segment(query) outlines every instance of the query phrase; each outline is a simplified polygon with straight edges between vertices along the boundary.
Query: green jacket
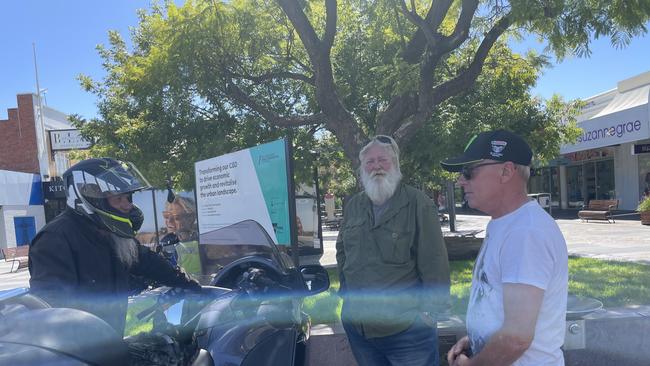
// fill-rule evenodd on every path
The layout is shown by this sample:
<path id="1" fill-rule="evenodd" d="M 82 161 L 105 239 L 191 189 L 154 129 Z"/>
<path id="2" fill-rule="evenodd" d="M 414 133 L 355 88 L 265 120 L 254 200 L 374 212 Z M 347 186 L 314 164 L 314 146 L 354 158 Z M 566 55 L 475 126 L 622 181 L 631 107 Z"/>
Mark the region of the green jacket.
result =
<path id="1" fill-rule="evenodd" d="M 389 202 L 389 206 L 374 224 L 372 203 L 364 192 L 358 193 L 346 204 L 343 221 L 336 243 L 338 268 L 341 281 L 341 292 L 344 302 L 342 317 L 344 321 L 354 324 L 362 334 L 369 338 L 389 336 L 407 329 L 421 312 L 428 312 L 434 315 L 448 307 L 450 282 L 448 259 L 436 209 L 432 201 L 422 192 L 410 186 L 400 184 Z"/>

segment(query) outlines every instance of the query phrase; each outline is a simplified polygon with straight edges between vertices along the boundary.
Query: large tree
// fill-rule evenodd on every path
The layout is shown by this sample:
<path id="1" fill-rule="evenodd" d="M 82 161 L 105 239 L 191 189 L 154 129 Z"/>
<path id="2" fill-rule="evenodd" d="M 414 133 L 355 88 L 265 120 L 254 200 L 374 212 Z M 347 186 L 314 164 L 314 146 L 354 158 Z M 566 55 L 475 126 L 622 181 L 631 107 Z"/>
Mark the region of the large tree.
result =
<path id="1" fill-rule="evenodd" d="M 513 55 L 505 45 L 506 37 L 522 32 L 540 35 L 559 58 L 569 52 L 588 56 L 590 39 L 609 35 L 616 46 L 624 46 L 634 35 L 645 32 L 650 6 L 648 1 L 563 0 L 511 1 L 446 0 L 420 1 L 387 0 L 309 1 L 287 0 L 241 0 L 225 2 L 196 0 L 179 7 L 170 2 L 141 13 L 139 25 L 133 30 L 133 51 L 129 51 L 117 33 L 110 33 L 110 47 L 101 49 L 108 75 L 101 83 L 82 77 L 85 87 L 99 96 L 101 120 L 84 123 L 84 132 L 101 139 L 95 151 L 107 149 L 116 154 L 129 154 L 148 161 L 174 161 L 179 170 L 180 164 L 288 133 L 291 129 L 306 159 L 320 128 L 332 133 L 353 168 L 358 168 L 358 152 L 372 134 L 389 134 L 406 150 L 417 142 L 419 147 L 407 164 L 416 172 L 423 160 L 431 167 L 437 147 L 458 145 L 468 134 L 499 125 L 512 128 L 535 140 L 547 152 L 556 151 L 562 141 L 571 138 L 571 130 L 558 125 L 559 102 L 545 107 L 517 86 L 533 84 L 541 64 L 539 57 Z M 508 83 L 522 66 L 536 72 L 523 83 Z M 497 101 L 486 98 L 485 92 L 500 93 Z M 167 159 L 153 159 L 163 151 Z"/>

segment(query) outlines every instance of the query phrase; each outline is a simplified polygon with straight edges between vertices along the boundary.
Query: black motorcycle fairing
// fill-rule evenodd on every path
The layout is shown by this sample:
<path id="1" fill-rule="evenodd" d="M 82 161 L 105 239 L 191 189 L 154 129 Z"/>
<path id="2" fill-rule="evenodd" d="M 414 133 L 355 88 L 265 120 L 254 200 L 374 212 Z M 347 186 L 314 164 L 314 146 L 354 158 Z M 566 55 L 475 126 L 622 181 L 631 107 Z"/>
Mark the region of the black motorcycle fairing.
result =
<path id="1" fill-rule="evenodd" d="M 295 329 L 288 328 L 284 329 L 278 329 L 270 336 L 260 339 L 256 346 L 248 352 L 242 363 L 242 366 L 264 366 L 291 365 L 295 365 L 295 347 L 297 346 Z"/>
<path id="2" fill-rule="evenodd" d="M 4 316 L 8 316 L 6 309 L 11 306 L 22 307 L 29 309 L 41 309 L 50 308 L 51 306 L 41 298 L 29 293 L 29 288 L 17 288 L 11 290 L 1 291 L 0 300 L 1 303 L 0 308 L 0 314 Z"/>
<path id="3" fill-rule="evenodd" d="M 70 356 L 82 362 L 97 365 L 111 365 L 128 364 L 128 354 L 126 346 L 113 328 L 104 321 L 92 314 L 79 310 L 63 308 L 49 308 L 26 311 L 4 319 L 0 324 L 0 343 L 6 342 L 26 346 L 33 346 Z"/>
<path id="4" fill-rule="evenodd" d="M 87 366 L 88 364 L 72 358 L 63 354 L 34 346 L 4 343 L 0 342 L 0 365 L 21 366 L 46 365 L 49 366 Z"/>

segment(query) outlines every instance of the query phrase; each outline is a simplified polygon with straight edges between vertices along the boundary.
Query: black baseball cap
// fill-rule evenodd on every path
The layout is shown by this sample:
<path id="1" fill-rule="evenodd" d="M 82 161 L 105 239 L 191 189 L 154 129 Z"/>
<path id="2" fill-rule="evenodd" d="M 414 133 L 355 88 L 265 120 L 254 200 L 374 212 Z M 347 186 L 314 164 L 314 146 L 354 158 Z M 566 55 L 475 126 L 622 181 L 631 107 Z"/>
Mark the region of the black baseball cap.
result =
<path id="1" fill-rule="evenodd" d="M 529 145 L 519 136 L 507 130 L 497 130 L 479 133 L 472 138 L 467 145 L 463 153 L 459 156 L 454 158 L 450 158 L 441 162 L 443 169 L 452 172 L 460 172 L 465 165 L 477 162 L 486 159 L 505 162 L 510 161 L 516 164 L 527 166 L 530 165 L 532 157 L 532 151 Z"/>

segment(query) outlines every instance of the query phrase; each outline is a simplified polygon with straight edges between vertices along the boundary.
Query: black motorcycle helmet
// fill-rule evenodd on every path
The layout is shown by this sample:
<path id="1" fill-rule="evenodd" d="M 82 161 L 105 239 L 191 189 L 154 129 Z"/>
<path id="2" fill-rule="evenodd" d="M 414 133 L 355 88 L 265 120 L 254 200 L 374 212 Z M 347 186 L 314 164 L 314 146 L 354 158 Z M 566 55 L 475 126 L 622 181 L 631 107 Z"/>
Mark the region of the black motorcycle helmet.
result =
<path id="1" fill-rule="evenodd" d="M 64 172 L 62 177 L 66 188 L 67 205 L 79 213 L 88 217 L 99 226 L 123 237 L 134 237 L 136 232 L 142 224 L 143 218 L 142 211 L 136 206 L 127 214 L 121 212 L 108 205 L 108 197 L 118 195 L 128 194 L 130 199 L 132 193 L 152 188 L 148 182 L 133 164 L 109 158 L 95 158 L 81 161 Z"/>

